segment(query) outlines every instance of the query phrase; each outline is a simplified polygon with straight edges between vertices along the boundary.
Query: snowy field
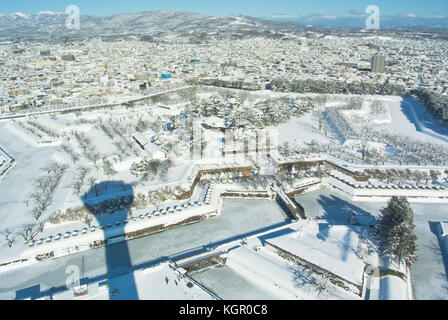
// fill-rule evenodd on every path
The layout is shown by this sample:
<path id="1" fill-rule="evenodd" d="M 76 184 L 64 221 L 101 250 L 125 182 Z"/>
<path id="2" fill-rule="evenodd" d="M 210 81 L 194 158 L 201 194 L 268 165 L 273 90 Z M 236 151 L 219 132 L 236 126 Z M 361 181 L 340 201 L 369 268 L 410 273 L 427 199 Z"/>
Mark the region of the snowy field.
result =
<path id="1" fill-rule="evenodd" d="M 120 259 L 125 254 L 129 254 L 132 268 L 138 269 L 151 266 L 173 255 L 181 257 L 183 253 L 189 252 L 193 248 L 201 249 L 205 246 L 215 247 L 224 243 L 256 233 L 274 226 L 285 224 L 288 220 L 276 203 L 265 200 L 252 200 L 230 199 L 224 201 L 224 208 L 221 216 L 195 224 L 173 229 L 146 237 L 129 241 L 125 247 L 119 244 L 87 251 L 83 254 L 77 254 L 27 266 L 20 267 L 0 273 L 0 299 L 15 299 L 16 291 L 39 286 L 39 292 L 44 292 L 48 290 L 64 289 L 66 276 L 65 268 L 70 265 L 75 265 L 81 269 L 82 255 L 85 260 L 85 278 L 93 279 L 97 278 L 108 279 L 119 276 L 129 271 L 129 266 L 123 266 Z M 107 254 L 109 260 L 105 259 Z"/>
<path id="2" fill-rule="evenodd" d="M 392 103 L 389 105 L 391 116 L 391 122 L 387 124 L 384 128 L 389 130 L 398 134 L 407 135 L 411 137 L 425 142 L 439 144 L 448 144 L 448 128 L 428 112 L 422 104 L 414 99 L 405 98 L 399 103 Z"/>
<path id="3" fill-rule="evenodd" d="M 319 131 L 315 120 L 311 114 L 307 114 L 302 117 L 298 118 L 294 118 L 290 120 L 291 121 L 274 128 L 278 129 L 279 139 L 279 144 L 283 144 L 286 142 L 297 145 L 299 147 L 308 147 L 313 140 L 319 141 L 321 144 L 330 143 L 333 139 L 324 135 L 323 133 Z"/>
<path id="4" fill-rule="evenodd" d="M 39 171 L 54 161 L 53 156 L 55 151 L 54 147 L 35 148 L 23 140 L 16 137 L 11 131 L 7 129 L 5 123 L 0 123 L 0 146 L 4 146 L 16 160 L 16 166 L 5 175 L 0 183 L 0 219 L 2 222 L 1 228 L 5 228 L 15 226 L 19 226 L 24 223 L 28 222 L 31 218 L 27 213 L 28 210 L 27 203 L 29 196 L 33 189 L 33 181 L 37 176 L 41 176 L 43 173 Z"/>

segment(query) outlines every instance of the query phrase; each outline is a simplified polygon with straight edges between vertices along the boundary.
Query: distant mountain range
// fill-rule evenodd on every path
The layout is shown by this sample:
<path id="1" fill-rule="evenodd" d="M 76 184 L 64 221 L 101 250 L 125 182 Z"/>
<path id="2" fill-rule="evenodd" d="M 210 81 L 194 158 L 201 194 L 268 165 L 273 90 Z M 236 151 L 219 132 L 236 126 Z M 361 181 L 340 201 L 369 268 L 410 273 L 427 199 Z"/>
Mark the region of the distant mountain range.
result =
<path id="1" fill-rule="evenodd" d="M 325 13 L 319 13 L 296 16 L 291 16 L 284 14 L 277 14 L 269 18 L 274 21 L 285 22 L 295 22 L 304 25 L 315 25 L 331 27 L 357 27 L 361 28 L 365 26 L 365 22 L 368 15 L 360 12 L 356 12 L 352 11 L 342 16 L 336 16 Z M 448 16 L 437 16 L 433 17 L 425 16 L 418 16 L 409 12 L 409 14 L 381 15 L 380 18 L 381 26 L 386 28 L 403 27 L 442 27 L 448 28 Z"/>
<path id="2" fill-rule="evenodd" d="M 344 18 L 331 17 L 326 15 L 312 15 L 300 17 L 289 17 L 285 15 L 278 15 L 265 19 L 242 16 L 228 16 L 224 17 L 210 16 L 184 11 L 169 11 L 161 10 L 129 14 L 119 14 L 106 17 L 100 17 L 81 15 L 80 24 L 80 30 L 70 30 L 66 28 L 67 15 L 63 13 L 57 13 L 46 11 L 31 15 L 21 13 L 5 14 L 0 14 L 0 40 L 33 40 L 66 41 L 96 37 L 111 38 L 135 36 L 139 37 L 146 41 L 175 41 L 193 43 L 203 43 L 213 39 L 239 39 L 251 37 L 261 37 L 277 39 L 286 39 L 295 35 L 305 35 L 311 31 L 319 32 L 324 34 L 336 32 L 354 32 L 353 28 L 361 30 L 365 25 L 365 16 L 351 15 Z M 406 21 L 410 21 L 408 25 L 416 27 L 421 23 L 426 26 L 448 26 L 447 18 L 420 18 L 408 16 L 398 20 L 391 20 L 403 27 Z M 340 26 L 346 26 L 353 27 L 349 31 L 341 29 L 335 30 L 331 29 Z M 383 22 L 390 18 L 383 17 Z M 321 25 L 325 26 L 308 26 L 306 25 Z"/>

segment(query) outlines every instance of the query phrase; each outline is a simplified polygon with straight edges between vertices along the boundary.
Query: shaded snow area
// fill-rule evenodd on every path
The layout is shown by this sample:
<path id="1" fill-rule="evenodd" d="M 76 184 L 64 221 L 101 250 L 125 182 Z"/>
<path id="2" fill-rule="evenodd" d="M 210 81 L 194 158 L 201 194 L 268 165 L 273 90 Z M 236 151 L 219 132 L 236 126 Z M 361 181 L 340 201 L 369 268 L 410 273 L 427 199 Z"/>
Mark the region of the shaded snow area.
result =
<path id="1" fill-rule="evenodd" d="M 355 215 L 360 224 L 366 226 L 371 225 L 375 225 L 381 209 L 387 204 L 384 202 L 356 202 L 350 199 L 344 194 L 338 190 L 325 188 L 321 190 L 310 192 L 295 198 L 297 202 L 305 208 L 306 217 L 312 219 L 323 219 L 327 221 L 331 224 L 348 224 L 351 217 Z"/>
<path id="2" fill-rule="evenodd" d="M 448 206 L 441 204 L 411 204 L 414 211 L 415 218 L 417 241 L 417 260 L 411 269 L 414 298 L 420 300 L 448 300 L 448 248 L 447 237 L 441 226 L 441 222 L 448 222 Z"/>

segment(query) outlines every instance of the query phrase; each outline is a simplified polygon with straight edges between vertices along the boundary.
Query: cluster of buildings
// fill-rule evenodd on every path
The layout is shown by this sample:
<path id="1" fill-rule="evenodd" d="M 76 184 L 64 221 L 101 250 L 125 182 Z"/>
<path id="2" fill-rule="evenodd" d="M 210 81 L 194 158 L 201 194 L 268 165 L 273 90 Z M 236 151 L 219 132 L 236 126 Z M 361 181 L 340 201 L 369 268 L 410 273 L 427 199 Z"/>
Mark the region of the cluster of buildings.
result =
<path id="1" fill-rule="evenodd" d="M 24 43 L 0 43 L 0 113 L 46 105 L 79 102 L 88 99 L 127 96 L 138 94 L 152 88 L 199 78 L 232 81 L 242 81 L 264 85 L 278 77 L 345 81 L 386 82 L 403 85 L 409 89 L 422 86 L 440 93 L 448 93 L 448 68 L 446 43 L 438 40 L 415 40 L 373 36 L 345 38 L 330 36 L 309 35 L 302 37 L 292 35 L 290 38 L 277 40 L 261 38 L 238 40 L 223 40 L 201 44 L 188 44 L 164 42 L 152 43 L 141 41 L 137 38 L 129 40 L 103 41 L 99 38 L 64 44 Z"/>

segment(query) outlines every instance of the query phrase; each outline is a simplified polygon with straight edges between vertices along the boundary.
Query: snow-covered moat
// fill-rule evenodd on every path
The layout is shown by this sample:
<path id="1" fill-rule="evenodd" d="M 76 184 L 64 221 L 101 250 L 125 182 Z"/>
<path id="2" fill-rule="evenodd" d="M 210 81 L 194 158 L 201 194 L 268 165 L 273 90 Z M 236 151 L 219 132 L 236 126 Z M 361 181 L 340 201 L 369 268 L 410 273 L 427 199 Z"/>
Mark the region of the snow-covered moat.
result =
<path id="1" fill-rule="evenodd" d="M 67 276 L 65 272 L 68 266 L 75 265 L 82 269 L 82 259 L 84 255 L 84 273 L 83 278 L 90 282 L 105 281 L 129 271 L 128 267 L 120 266 L 120 259 L 125 253 L 121 250 L 128 250 L 133 270 L 140 269 L 154 265 L 173 255 L 181 256 L 184 251 L 204 246 L 215 246 L 275 227 L 290 222 L 277 203 L 266 200 L 254 200 L 230 199 L 224 201 L 224 208 L 221 216 L 198 223 L 181 227 L 127 242 L 127 247 L 119 244 L 106 247 L 109 259 L 106 259 L 106 248 L 101 248 L 87 251 L 87 252 L 44 262 L 2 273 L 0 277 L 0 299 L 15 299 L 16 295 L 40 292 L 47 295 L 59 291 L 64 290 Z"/>
<path id="2" fill-rule="evenodd" d="M 261 286 L 257 285 L 240 275 L 229 267 L 224 266 L 222 267 L 217 267 L 198 273 L 193 274 L 192 277 L 197 281 L 213 291 L 225 300 L 275 300 L 280 298 L 267 290 Z"/>

